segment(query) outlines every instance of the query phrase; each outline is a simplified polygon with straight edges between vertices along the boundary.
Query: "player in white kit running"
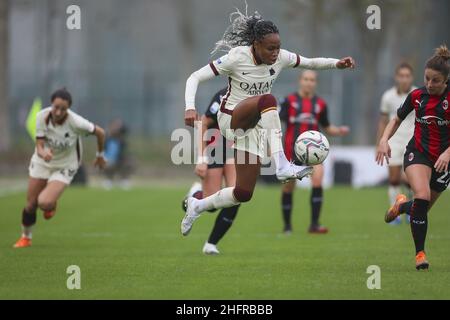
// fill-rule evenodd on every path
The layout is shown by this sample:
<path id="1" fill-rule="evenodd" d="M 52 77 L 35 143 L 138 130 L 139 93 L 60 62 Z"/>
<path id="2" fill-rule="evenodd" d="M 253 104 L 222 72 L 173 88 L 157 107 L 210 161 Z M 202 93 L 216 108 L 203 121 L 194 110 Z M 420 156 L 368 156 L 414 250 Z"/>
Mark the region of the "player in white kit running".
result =
<path id="1" fill-rule="evenodd" d="M 44 213 L 44 218 L 49 219 L 53 217 L 56 211 L 56 204 L 66 187 L 70 184 L 78 169 L 81 158 L 81 137 L 91 134 L 97 136 L 97 154 L 94 164 L 101 169 L 105 167 L 106 162 L 103 156 L 105 134 L 103 129 L 80 116 L 69 109 L 72 103 L 72 98 L 69 92 L 64 88 L 56 91 L 52 94 L 51 101 L 52 105 L 42 110 L 37 114 L 36 125 L 36 147 L 29 166 L 29 177 L 27 197 L 27 203 L 22 213 L 22 237 L 15 243 L 14 248 L 21 248 L 31 246 L 32 228 L 36 221 L 36 212 L 39 207 Z"/>
<path id="2" fill-rule="evenodd" d="M 304 178 L 312 173 L 312 168 L 294 165 L 287 160 L 283 150 L 281 124 L 277 109 L 277 101 L 270 93 L 276 79 L 282 70 L 287 68 L 326 69 L 342 69 L 354 67 L 354 61 L 350 56 L 340 60 L 336 59 L 320 58 L 309 59 L 280 48 L 280 38 L 278 29 L 272 22 L 264 20 L 258 13 L 249 16 L 237 11 L 231 25 L 226 31 L 221 41 L 217 43 L 214 53 L 221 49 L 227 49 L 228 53 L 192 74 L 186 82 L 185 105 L 185 125 L 193 126 L 198 117 L 195 107 L 195 98 L 198 84 L 219 75 L 228 76 L 228 92 L 222 99 L 218 116 L 219 127 L 223 136 L 230 140 L 234 140 L 236 175 L 236 187 L 225 188 L 210 196 L 200 200 L 191 197 L 186 200 L 187 210 L 181 224 L 181 233 L 186 236 L 190 231 L 194 222 L 204 211 L 234 206 L 251 200 L 261 165 L 260 160 L 267 152 L 264 146 L 266 139 L 276 168 L 276 176 L 281 181 Z"/>
<path id="3" fill-rule="evenodd" d="M 415 117 L 411 112 L 402 123 L 397 131 L 389 141 L 391 148 L 391 157 L 389 163 L 389 182 L 388 193 L 390 205 L 395 204 L 397 195 L 401 193 L 401 188 L 402 180 L 406 183 L 406 178 L 402 173 L 403 160 L 406 147 L 414 133 Z M 407 63 L 401 63 L 396 67 L 395 74 L 395 86 L 385 92 L 382 97 L 380 109 L 381 115 L 379 120 L 377 144 L 389 121 L 397 116 L 397 109 L 403 104 L 408 94 L 413 90 L 417 88 L 413 86 L 413 69 L 411 65 Z M 401 222 L 400 215 L 396 220 L 391 223 L 396 224 Z"/>

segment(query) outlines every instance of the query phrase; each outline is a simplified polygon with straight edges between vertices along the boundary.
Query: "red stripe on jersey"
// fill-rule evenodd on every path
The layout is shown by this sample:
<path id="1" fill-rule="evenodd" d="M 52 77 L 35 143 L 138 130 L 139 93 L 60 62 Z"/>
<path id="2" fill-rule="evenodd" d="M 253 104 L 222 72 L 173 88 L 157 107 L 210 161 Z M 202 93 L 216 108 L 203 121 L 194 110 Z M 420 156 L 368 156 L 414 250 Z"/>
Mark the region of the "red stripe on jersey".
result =
<path id="1" fill-rule="evenodd" d="M 322 114 L 325 110 L 326 106 L 326 101 L 321 98 L 316 96 L 316 103 L 318 106 L 319 107 L 318 110 L 315 110 L 315 115 L 316 123 L 313 130 L 320 131 L 320 129 L 319 125 L 321 125 L 320 121 Z M 315 106 L 314 107 L 315 109 Z"/>
<path id="2" fill-rule="evenodd" d="M 297 111 L 296 109 L 292 107 L 293 104 L 298 102 L 297 97 L 297 95 L 293 94 L 292 94 L 287 97 L 287 101 L 289 102 L 288 111 L 288 122 L 286 127 L 285 142 L 284 148 L 286 157 L 289 161 L 292 161 L 294 157 L 293 155 L 294 151 L 293 148 L 294 142 L 295 137 L 296 139 L 295 125 L 291 124 L 291 119 L 295 119 Z"/>
<path id="3" fill-rule="evenodd" d="M 307 113 L 313 114 L 313 109 L 312 100 L 310 99 L 302 99 L 302 106 L 303 106 L 302 110 L 302 114 Z M 308 123 L 301 123 L 298 134 L 300 134 L 306 131 L 310 130 L 310 124 Z"/>
<path id="4" fill-rule="evenodd" d="M 416 148 L 419 152 L 423 152 L 423 150 L 422 146 L 420 142 L 422 138 L 422 129 L 420 124 L 416 122 L 415 121 L 414 138 L 414 143 Z M 416 101 L 416 100 L 420 101 L 421 99 L 421 91 L 422 90 L 418 89 L 411 93 L 412 101 L 412 102 L 414 106 L 415 117 L 418 117 L 418 111 L 419 105 Z"/>
<path id="5" fill-rule="evenodd" d="M 213 62 L 210 62 L 209 64 L 211 68 L 215 75 L 215 76 L 219 76 L 219 73 L 217 69 L 214 65 Z"/>
<path id="6" fill-rule="evenodd" d="M 226 96 L 223 98 L 220 107 L 220 111 L 223 113 L 230 115 L 232 115 L 232 112 L 234 111 L 225 108 L 225 106 L 229 97 L 231 93 L 231 79 L 229 76 L 228 81 L 228 87 Z"/>
<path id="7" fill-rule="evenodd" d="M 435 122 L 434 124 L 428 126 L 428 147 L 431 159 L 435 162 L 439 156 L 441 143 L 441 137 L 438 126 Z M 440 101 L 440 97 L 436 97 L 432 96 L 434 97 L 430 97 L 429 101 L 426 107 L 426 114 L 432 116 L 437 116 L 437 105 Z"/>

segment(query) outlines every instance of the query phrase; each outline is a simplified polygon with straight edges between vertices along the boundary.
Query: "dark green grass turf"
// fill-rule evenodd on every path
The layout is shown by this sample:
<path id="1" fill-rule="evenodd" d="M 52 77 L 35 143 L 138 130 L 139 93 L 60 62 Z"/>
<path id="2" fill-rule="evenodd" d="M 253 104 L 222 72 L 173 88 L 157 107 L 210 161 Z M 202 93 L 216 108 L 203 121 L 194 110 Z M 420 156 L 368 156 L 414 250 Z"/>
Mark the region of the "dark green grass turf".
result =
<path id="1" fill-rule="evenodd" d="M 34 235 L 33 247 L 19 250 L 11 247 L 19 235 L 20 213 L 25 195 L 21 194 L 0 198 L 0 298 L 15 299 L 96 299 L 107 298 L 160 299 L 415 299 L 450 299 L 450 193 L 444 193 L 431 213 L 427 246 L 431 266 L 429 271 L 419 272 L 414 269 L 414 251 L 408 225 L 390 226 L 383 223 L 383 215 L 387 202 L 385 189 L 352 190 L 347 188 L 337 188 L 326 191 L 322 222 L 331 228 L 328 235 L 308 235 L 306 231 L 309 220 L 308 191 L 297 190 L 295 197 L 294 222 L 294 235 L 281 236 L 280 187 L 259 186 L 252 202 L 242 206 L 234 226 L 219 245 L 222 255 L 213 257 L 203 256 L 201 249 L 215 218 L 213 213 L 200 218 L 187 238 L 180 236 L 179 225 L 182 217 L 180 202 L 185 189 L 161 188 L 135 189 L 127 192 L 71 188 L 65 193 L 53 221 L 44 221 L 40 213 Z M 81 290 L 67 290 L 66 285 L 66 267 L 77 264 L 81 269 Z M 368 290 L 366 284 L 368 275 L 365 271 L 369 265 L 378 265 L 381 269 L 381 290 Z"/>

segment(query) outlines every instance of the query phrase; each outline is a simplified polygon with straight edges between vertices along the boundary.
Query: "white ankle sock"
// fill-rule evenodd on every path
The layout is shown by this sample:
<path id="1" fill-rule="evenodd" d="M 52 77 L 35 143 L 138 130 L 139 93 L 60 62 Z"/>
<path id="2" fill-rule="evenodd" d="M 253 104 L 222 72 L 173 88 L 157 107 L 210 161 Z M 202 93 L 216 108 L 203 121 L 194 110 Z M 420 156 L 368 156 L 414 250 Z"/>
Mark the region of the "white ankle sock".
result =
<path id="1" fill-rule="evenodd" d="M 267 135 L 268 141 L 270 148 L 272 157 L 278 170 L 290 164 L 286 157 L 284 153 L 282 139 L 282 135 L 281 124 L 279 116 L 277 110 L 268 110 L 268 111 L 261 113 L 261 126 L 267 130 Z"/>
<path id="2" fill-rule="evenodd" d="M 218 209 L 231 207 L 236 205 L 240 203 L 234 198 L 233 192 L 235 187 L 225 188 L 220 190 L 214 194 L 203 199 L 197 201 L 197 212 L 202 212 L 208 210 L 214 209 Z"/>
<path id="3" fill-rule="evenodd" d="M 273 157 L 275 164 L 277 172 L 278 171 L 290 165 L 290 163 L 287 159 L 283 150 L 278 152 L 277 153 L 272 155 L 272 159 Z"/>
<path id="4" fill-rule="evenodd" d="M 394 204 L 396 200 L 396 196 L 400 193 L 401 193 L 401 189 L 400 186 L 397 186 L 389 185 L 388 189 L 388 193 L 389 197 L 390 205 L 392 205 Z"/>
<path id="5" fill-rule="evenodd" d="M 25 237 L 29 239 L 32 239 L 32 227 L 30 226 L 27 227 L 22 225 L 22 237 Z"/>

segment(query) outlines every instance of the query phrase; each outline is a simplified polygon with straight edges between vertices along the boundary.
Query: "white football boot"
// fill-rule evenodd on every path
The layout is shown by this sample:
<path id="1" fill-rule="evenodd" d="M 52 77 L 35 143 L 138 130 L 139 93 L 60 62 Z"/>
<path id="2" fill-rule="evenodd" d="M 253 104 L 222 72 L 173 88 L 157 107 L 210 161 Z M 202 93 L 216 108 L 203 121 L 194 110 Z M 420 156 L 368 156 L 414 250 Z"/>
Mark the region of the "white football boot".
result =
<path id="1" fill-rule="evenodd" d="M 200 200 L 198 200 L 192 197 L 190 197 L 185 200 L 186 204 L 186 213 L 181 223 L 181 232 L 183 236 L 187 236 L 191 230 L 192 226 L 196 219 L 200 217 L 200 212 L 196 212 L 196 202 Z"/>
<path id="2" fill-rule="evenodd" d="M 204 254 L 209 255 L 216 255 L 220 254 L 219 250 L 218 250 L 216 245 L 206 242 L 204 245 L 203 250 L 202 250 Z"/>
<path id="3" fill-rule="evenodd" d="M 290 165 L 285 167 L 280 170 L 277 170 L 276 175 L 278 180 L 284 183 L 288 182 L 290 180 L 296 179 L 300 180 L 311 175 L 313 171 L 313 167 L 306 167 L 298 166 L 292 163 L 290 163 Z"/>
<path id="4" fill-rule="evenodd" d="M 186 205 L 187 201 L 186 201 L 189 197 L 193 197 L 194 194 L 199 191 L 202 191 L 202 184 L 198 182 L 194 182 L 187 193 L 185 198 L 182 201 L 182 208 L 186 213 Z"/>

